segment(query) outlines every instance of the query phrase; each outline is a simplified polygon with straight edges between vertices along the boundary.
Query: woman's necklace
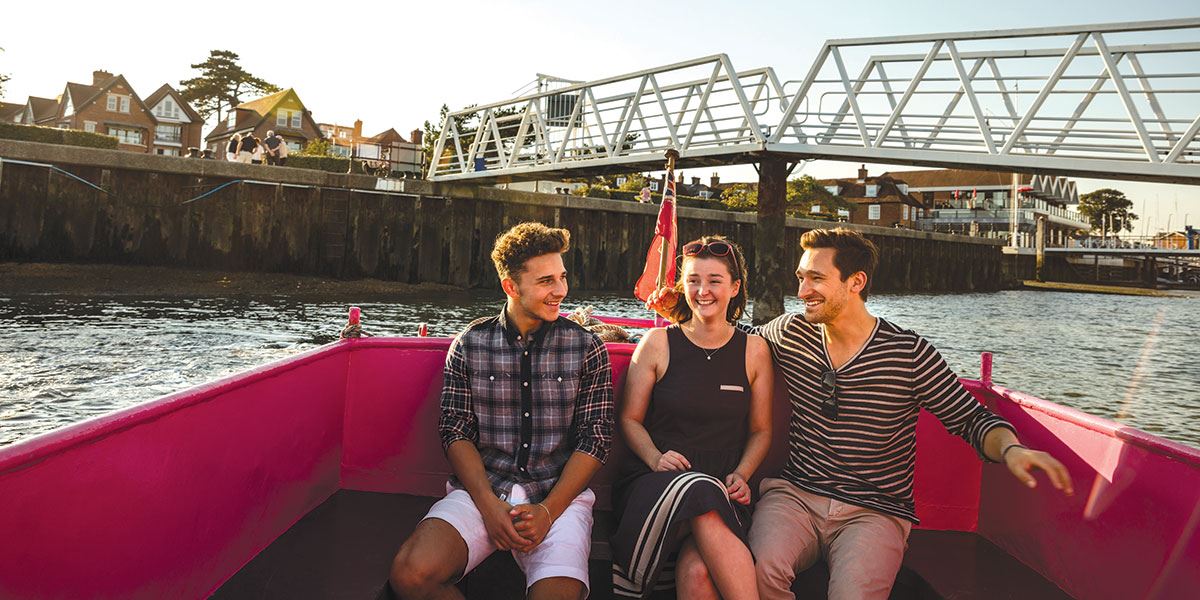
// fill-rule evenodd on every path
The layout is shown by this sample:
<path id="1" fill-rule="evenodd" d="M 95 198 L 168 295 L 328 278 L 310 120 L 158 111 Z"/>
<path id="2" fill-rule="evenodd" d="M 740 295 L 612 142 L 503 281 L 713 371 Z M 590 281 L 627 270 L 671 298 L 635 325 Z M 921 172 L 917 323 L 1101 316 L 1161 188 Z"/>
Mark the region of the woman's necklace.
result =
<path id="1" fill-rule="evenodd" d="M 699 349 L 705 354 L 706 360 L 711 361 L 712 357 L 724 347 L 724 344 L 716 348 L 710 350 L 703 347 L 698 344 L 699 343 L 692 342 L 695 347 Z M 692 332 L 693 336 L 696 335 L 696 330 L 693 328 Z"/>

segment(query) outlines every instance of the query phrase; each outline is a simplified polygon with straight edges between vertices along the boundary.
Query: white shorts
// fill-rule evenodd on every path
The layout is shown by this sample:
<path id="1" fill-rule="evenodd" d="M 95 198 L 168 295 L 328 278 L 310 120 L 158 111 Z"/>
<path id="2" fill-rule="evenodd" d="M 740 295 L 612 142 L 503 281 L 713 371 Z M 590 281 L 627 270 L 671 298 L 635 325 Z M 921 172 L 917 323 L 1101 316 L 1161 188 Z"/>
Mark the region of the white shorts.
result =
<path id="1" fill-rule="evenodd" d="M 526 590 L 539 580 L 552 577 L 568 577 L 582 582 L 589 592 L 588 568 L 593 520 L 592 510 L 596 495 L 589 489 L 584 489 L 572 502 L 554 523 L 540 545 L 528 553 L 511 551 L 518 565 L 526 575 Z M 481 515 L 467 491 L 447 486 L 447 495 L 433 505 L 424 519 L 437 518 L 450 524 L 464 540 L 468 549 L 468 560 L 463 574 L 469 573 L 497 549 L 489 537 Z M 513 505 L 527 503 L 526 491 L 519 485 L 514 485 L 508 502 Z"/>

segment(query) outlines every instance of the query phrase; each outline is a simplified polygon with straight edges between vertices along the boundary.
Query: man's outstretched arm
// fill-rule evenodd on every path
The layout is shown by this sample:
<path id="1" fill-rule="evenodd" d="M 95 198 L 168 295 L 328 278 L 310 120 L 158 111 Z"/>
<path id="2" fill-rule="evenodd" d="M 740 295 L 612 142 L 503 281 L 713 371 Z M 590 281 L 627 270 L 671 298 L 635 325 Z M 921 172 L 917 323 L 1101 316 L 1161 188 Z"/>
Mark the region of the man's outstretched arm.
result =
<path id="1" fill-rule="evenodd" d="M 1069 496 L 1073 495 L 1073 486 L 1068 472 L 1062 463 L 1046 452 L 1030 449 L 1022 445 L 1012 430 L 1005 427 L 994 427 L 985 434 L 983 445 L 983 452 L 988 459 L 1003 463 L 1018 480 L 1028 487 L 1033 488 L 1038 484 L 1031 471 L 1038 468 L 1045 472 L 1054 487 Z"/>

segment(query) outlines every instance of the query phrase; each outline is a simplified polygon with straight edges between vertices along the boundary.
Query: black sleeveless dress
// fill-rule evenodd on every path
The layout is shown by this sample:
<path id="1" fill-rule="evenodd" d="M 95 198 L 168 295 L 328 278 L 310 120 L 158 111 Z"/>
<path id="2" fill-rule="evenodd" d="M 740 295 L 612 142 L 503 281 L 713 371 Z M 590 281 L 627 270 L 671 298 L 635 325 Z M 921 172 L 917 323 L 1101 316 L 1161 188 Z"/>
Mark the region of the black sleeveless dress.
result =
<path id="1" fill-rule="evenodd" d="M 659 451 L 673 450 L 683 455 L 693 465 L 690 471 L 654 472 L 633 453 L 621 466 L 621 475 L 614 488 L 614 506 L 620 518 L 612 539 L 614 592 L 617 596 L 646 598 L 656 590 L 674 588 L 673 557 L 679 546 L 679 527 L 694 517 L 716 510 L 734 533 L 746 544 L 750 513 L 745 506 L 729 500 L 723 479 L 737 467 L 746 446 L 751 394 L 746 369 L 747 334 L 737 329 L 728 343 L 716 350 L 705 350 L 693 344 L 676 324 L 667 328 L 670 356 L 667 372 L 654 386 L 644 425 Z"/>

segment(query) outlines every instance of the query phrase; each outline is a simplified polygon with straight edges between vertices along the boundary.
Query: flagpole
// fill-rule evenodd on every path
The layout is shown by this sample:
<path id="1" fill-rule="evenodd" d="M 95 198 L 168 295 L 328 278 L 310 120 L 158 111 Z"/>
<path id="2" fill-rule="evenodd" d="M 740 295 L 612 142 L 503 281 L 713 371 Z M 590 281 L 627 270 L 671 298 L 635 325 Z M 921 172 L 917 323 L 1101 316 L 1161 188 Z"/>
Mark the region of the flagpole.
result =
<path id="1" fill-rule="evenodd" d="M 667 260 L 668 262 L 667 246 L 670 235 L 662 239 L 660 250 L 660 262 L 656 282 L 656 289 L 660 289 L 665 286 L 668 267 Z M 674 181 L 674 176 L 675 162 L 679 155 L 678 151 L 672 148 L 666 151 L 666 156 L 667 160 L 666 164 L 667 180 Z"/>

